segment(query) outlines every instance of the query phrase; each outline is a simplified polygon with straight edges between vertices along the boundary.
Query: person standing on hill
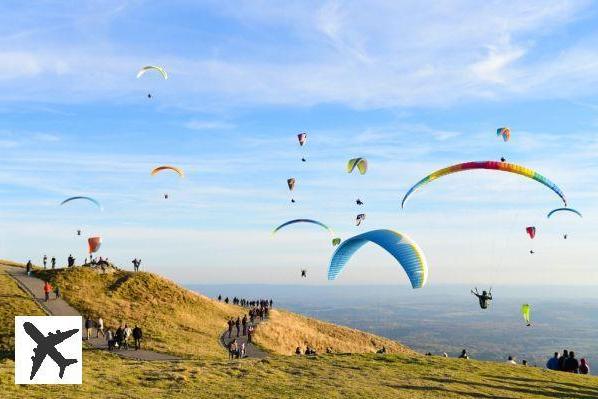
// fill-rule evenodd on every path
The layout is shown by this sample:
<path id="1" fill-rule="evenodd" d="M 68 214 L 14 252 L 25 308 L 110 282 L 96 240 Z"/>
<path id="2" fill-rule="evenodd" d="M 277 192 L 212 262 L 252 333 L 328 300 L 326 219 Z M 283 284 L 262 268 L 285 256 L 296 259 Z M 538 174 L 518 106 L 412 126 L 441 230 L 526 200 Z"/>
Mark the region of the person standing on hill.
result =
<path id="1" fill-rule="evenodd" d="M 129 339 L 131 338 L 132 334 L 132 330 L 126 323 L 123 332 L 123 347 L 128 350 L 129 348 Z"/>
<path id="2" fill-rule="evenodd" d="M 86 334 L 87 340 L 89 340 L 92 334 L 94 324 L 93 323 L 93 319 L 92 321 L 91 317 L 86 317 L 85 324 Z"/>
<path id="3" fill-rule="evenodd" d="M 108 345 L 108 350 L 111 351 L 114 347 L 114 334 L 112 330 L 109 327 L 106 333 L 106 338 Z"/>
<path id="4" fill-rule="evenodd" d="M 56 263 L 56 259 L 57 258 L 53 257 L 51 259 L 51 268 L 54 269 L 55 269 Z"/>
<path id="5" fill-rule="evenodd" d="M 507 363 L 510 364 L 516 365 L 517 364 L 515 360 L 514 360 L 512 356 L 508 356 L 508 358 Z"/>
<path id="6" fill-rule="evenodd" d="M 97 321 L 96 339 L 97 338 L 98 338 L 100 333 L 103 337 L 105 337 L 104 328 L 104 322 L 102 318 L 103 317 L 99 317 Z"/>
<path id="7" fill-rule="evenodd" d="M 583 358 L 580 360 L 579 373 L 582 374 L 589 374 L 590 372 L 589 364 L 588 363 L 585 358 Z"/>
<path id="8" fill-rule="evenodd" d="M 565 367 L 567 372 L 575 373 L 579 373 L 579 363 L 577 359 L 575 359 L 575 355 L 573 351 L 571 351 L 570 350 L 568 359 L 565 360 Z"/>
<path id="9" fill-rule="evenodd" d="M 469 355 L 467 353 L 466 349 L 463 349 L 462 352 L 458 358 L 461 359 L 469 359 Z"/>
<path id="10" fill-rule="evenodd" d="M 553 357 L 550 358 L 547 363 L 546 366 L 547 369 L 556 371 L 560 370 L 559 361 L 559 356 L 558 352 L 555 352 Z"/>
<path id="11" fill-rule="evenodd" d="M 565 361 L 569 356 L 568 350 L 564 348 L 562 356 L 559 359 L 559 370 L 562 371 L 566 371 Z"/>
<path id="12" fill-rule="evenodd" d="M 26 272 L 27 276 L 30 276 L 32 269 L 33 266 L 31 260 L 28 260 L 28 261 L 26 265 Z"/>
<path id="13" fill-rule="evenodd" d="M 228 337 L 230 338 L 232 333 L 233 325 L 234 324 L 232 320 L 233 319 L 229 319 L 227 323 L 228 325 Z"/>
<path id="14" fill-rule="evenodd" d="M 219 294 L 218 299 L 219 302 L 222 301 L 222 296 L 220 295 Z"/>
<path id="15" fill-rule="evenodd" d="M 44 255 L 43 260 L 43 264 L 45 270 L 47 266 L 47 255 Z"/>
<path id="16" fill-rule="evenodd" d="M 134 338 L 135 350 L 139 350 L 141 347 L 140 345 L 142 337 L 142 332 L 141 328 L 137 325 L 136 324 L 132 332 L 133 338 Z"/>
<path id="17" fill-rule="evenodd" d="M 247 333 L 247 315 L 244 315 L 244 316 L 242 320 L 242 334 L 244 337 Z"/>
<path id="18" fill-rule="evenodd" d="M 48 302 L 50 298 L 50 292 L 52 292 L 52 286 L 50 285 L 48 281 L 45 281 L 43 288 L 43 289 L 45 296 L 45 301 Z"/>
<path id="19" fill-rule="evenodd" d="M 240 335 L 240 317 L 237 317 L 236 322 L 235 320 L 235 325 L 237 332 L 237 337 L 241 336 Z"/>

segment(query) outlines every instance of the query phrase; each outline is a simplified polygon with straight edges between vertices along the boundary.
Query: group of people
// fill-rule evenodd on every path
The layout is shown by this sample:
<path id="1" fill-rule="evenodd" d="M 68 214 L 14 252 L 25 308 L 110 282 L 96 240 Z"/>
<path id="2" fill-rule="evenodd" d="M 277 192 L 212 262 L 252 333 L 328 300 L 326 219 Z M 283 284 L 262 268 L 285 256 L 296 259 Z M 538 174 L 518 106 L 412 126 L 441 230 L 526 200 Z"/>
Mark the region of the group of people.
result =
<path id="1" fill-rule="evenodd" d="M 590 369 L 589 364 L 585 358 L 579 360 L 575 358 L 575 353 L 572 351 L 568 351 L 566 348 L 560 356 L 558 352 L 554 352 L 554 356 L 549 359 L 545 367 L 551 370 L 568 372 L 580 374 L 590 374 Z"/>
<path id="2" fill-rule="evenodd" d="M 227 304 L 231 303 L 234 305 L 251 308 L 272 308 L 273 304 L 273 299 L 266 300 L 268 299 L 250 300 L 242 298 L 237 298 L 236 296 L 231 299 L 228 297 L 224 298 L 224 302 Z M 218 295 L 218 301 L 223 301 L 222 295 Z"/>
<path id="3" fill-rule="evenodd" d="M 134 328 L 131 329 L 127 324 L 121 325 L 114 331 L 110 328 L 105 329 L 103 319 L 99 316 L 96 321 L 90 317 L 86 317 L 85 321 L 86 337 L 88 340 L 92 337 L 94 328 L 95 330 L 95 338 L 99 338 L 100 334 L 106 339 L 108 346 L 108 350 L 121 349 L 129 349 L 132 342 L 135 350 L 141 349 L 141 342 L 143 335 L 141 328 L 136 324 Z"/>
<path id="4" fill-rule="evenodd" d="M 304 354 L 308 356 L 313 356 L 317 355 L 317 354 L 316 350 L 308 345 L 307 345 L 305 350 L 303 353 Z M 301 347 L 298 346 L 295 351 L 295 354 L 298 355 L 302 355 L 302 353 Z M 327 353 L 332 353 L 332 349 L 331 348 L 327 348 Z"/>
<path id="5" fill-rule="evenodd" d="M 239 344 L 236 338 L 230 343 L 229 348 L 229 359 L 240 359 L 245 357 L 246 355 L 246 350 L 245 343 L 243 342 Z"/>
<path id="6" fill-rule="evenodd" d="M 133 265 L 135 273 L 136 272 L 138 272 L 142 261 L 139 259 L 136 258 L 132 260 Z"/>
<path id="7" fill-rule="evenodd" d="M 47 269 L 48 258 L 47 255 L 44 255 L 43 258 L 43 265 L 44 269 Z M 56 259 L 57 258 L 53 257 L 51 259 L 51 269 L 55 269 L 56 265 Z"/>
<path id="8" fill-rule="evenodd" d="M 50 299 L 50 295 L 53 291 L 56 299 L 60 298 L 60 290 L 58 286 L 52 287 L 52 285 L 47 281 L 45 281 L 43 287 L 44 294 L 45 298 L 45 302 L 48 302 Z"/>

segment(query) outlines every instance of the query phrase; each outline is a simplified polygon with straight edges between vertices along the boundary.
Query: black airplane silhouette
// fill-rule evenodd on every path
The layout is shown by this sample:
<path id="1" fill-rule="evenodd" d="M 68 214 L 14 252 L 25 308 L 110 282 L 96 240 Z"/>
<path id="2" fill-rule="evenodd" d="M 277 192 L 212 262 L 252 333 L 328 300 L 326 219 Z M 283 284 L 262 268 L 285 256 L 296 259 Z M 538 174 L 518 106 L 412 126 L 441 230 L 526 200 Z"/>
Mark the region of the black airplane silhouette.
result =
<path id="1" fill-rule="evenodd" d="M 66 367 L 79 361 L 76 359 L 65 359 L 63 355 L 54 347 L 59 344 L 79 331 L 78 329 L 74 329 L 64 332 L 56 331 L 56 335 L 50 332 L 46 338 L 31 322 L 25 322 L 23 326 L 26 332 L 38 345 L 34 350 L 35 355 L 31 357 L 32 361 L 32 368 L 30 378 L 31 381 L 39 369 L 46 356 L 49 355 L 52 360 L 60 367 L 59 377 L 62 379 Z"/>

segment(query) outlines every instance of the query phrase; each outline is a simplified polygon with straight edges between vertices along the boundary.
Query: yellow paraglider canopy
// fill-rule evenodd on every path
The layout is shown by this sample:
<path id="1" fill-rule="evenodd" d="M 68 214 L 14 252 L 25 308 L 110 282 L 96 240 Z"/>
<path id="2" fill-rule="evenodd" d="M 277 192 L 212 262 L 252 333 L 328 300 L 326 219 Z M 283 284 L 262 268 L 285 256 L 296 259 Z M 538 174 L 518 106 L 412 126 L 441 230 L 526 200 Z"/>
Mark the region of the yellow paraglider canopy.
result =
<path id="1" fill-rule="evenodd" d="M 353 158 L 348 161 L 347 166 L 347 172 L 350 173 L 357 167 L 359 171 L 362 175 L 366 173 L 367 172 L 368 164 L 366 159 L 364 158 Z"/>
<path id="2" fill-rule="evenodd" d="M 183 169 L 176 167 L 167 165 L 163 165 L 153 169 L 151 172 L 151 175 L 154 176 L 164 170 L 171 170 L 178 174 L 180 177 L 184 177 L 184 173 Z"/>

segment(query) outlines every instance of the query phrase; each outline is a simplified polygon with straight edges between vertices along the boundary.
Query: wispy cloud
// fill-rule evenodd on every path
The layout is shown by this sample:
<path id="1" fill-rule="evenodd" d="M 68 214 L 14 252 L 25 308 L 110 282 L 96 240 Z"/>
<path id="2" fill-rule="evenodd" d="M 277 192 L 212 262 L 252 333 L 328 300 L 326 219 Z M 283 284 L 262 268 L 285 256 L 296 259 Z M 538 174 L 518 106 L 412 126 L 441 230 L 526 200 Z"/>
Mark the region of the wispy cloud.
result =
<path id="1" fill-rule="evenodd" d="M 193 130 L 218 130 L 231 129 L 237 127 L 232 123 L 223 121 L 211 120 L 191 120 L 184 123 L 184 127 Z"/>

